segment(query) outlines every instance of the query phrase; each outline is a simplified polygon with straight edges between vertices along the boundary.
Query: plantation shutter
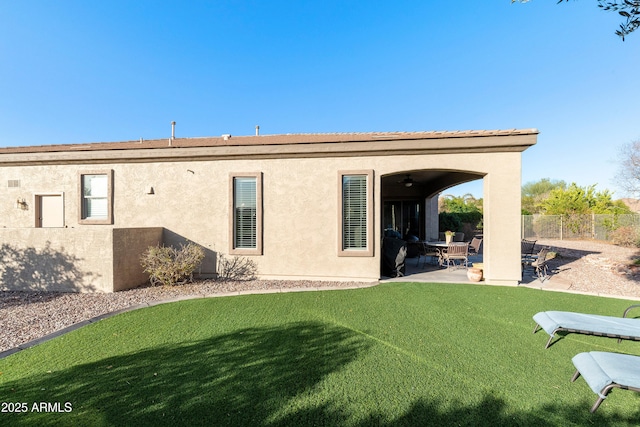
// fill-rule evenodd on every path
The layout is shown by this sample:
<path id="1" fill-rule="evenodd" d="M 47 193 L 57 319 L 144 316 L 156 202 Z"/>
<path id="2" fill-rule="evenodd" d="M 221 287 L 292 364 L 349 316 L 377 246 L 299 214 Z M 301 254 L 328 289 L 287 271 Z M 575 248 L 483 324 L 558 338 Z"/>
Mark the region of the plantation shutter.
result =
<path id="1" fill-rule="evenodd" d="M 343 218 L 343 243 L 342 241 L 343 250 L 358 250 L 367 249 L 367 175 L 345 175 L 342 180 L 343 196 L 343 210 L 342 214 Z"/>
<path id="2" fill-rule="evenodd" d="M 83 218 L 92 219 L 105 219 L 108 215 L 108 179 L 107 175 L 83 175 L 82 179 L 83 199 Z"/>
<path id="3" fill-rule="evenodd" d="M 236 177 L 234 181 L 234 246 L 237 248 L 248 248 L 253 249 L 257 247 L 257 217 L 256 219 L 257 209 L 256 178 L 250 177 Z"/>

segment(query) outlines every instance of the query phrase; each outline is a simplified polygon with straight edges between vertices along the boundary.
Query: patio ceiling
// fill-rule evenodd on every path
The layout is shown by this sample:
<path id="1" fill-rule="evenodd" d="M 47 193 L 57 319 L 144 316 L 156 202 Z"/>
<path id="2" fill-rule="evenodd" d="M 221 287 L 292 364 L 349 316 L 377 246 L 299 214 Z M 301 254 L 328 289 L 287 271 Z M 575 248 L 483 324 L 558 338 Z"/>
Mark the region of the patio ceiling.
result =
<path id="1" fill-rule="evenodd" d="M 382 188 L 382 194 L 384 198 L 427 197 L 431 197 L 453 186 L 483 178 L 481 174 L 465 171 L 443 170 L 411 170 L 383 176 L 381 180 Z M 412 181 L 412 185 L 408 187 L 404 184 L 407 177 Z"/>

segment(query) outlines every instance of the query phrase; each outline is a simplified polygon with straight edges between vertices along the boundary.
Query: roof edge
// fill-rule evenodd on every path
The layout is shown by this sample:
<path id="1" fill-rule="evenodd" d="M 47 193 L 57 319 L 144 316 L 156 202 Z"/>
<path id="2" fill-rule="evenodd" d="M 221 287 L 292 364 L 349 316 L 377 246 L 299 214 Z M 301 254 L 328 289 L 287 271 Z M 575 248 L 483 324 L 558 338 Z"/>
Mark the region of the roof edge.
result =
<path id="1" fill-rule="evenodd" d="M 310 144 L 345 143 L 352 142 L 430 139 L 477 138 L 497 136 L 538 135 L 539 131 L 534 128 L 528 129 L 490 130 L 446 131 L 400 132 L 327 133 L 274 134 L 241 136 L 224 135 L 217 137 L 191 137 L 181 138 L 145 139 L 116 142 L 103 142 L 5 147 L 0 147 L 0 155 L 11 153 L 67 152 L 115 150 L 133 150 L 148 149 L 229 146 L 248 146 Z"/>
<path id="2" fill-rule="evenodd" d="M 374 139 L 370 137 L 353 140 L 338 139 L 327 141 L 303 141 L 298 136 L 290 143 L 256 143 L 254 138 L 254 143 L 218 144 L 213 143 L 193 145 L 178 144 L 172 139 L 172 145 L 164 144 L 160 146 L 144 146 L 137 144 L 135 148 L 117 149 L 111 147 L 102 149 L 93 148 L 89 150 L 73 149 L 62 151 L 0 151 L 0 166 L 17 166 L 63 164 L 95 164 L 193 161 L 244 159 L 349 157 L 407 155 L 443 154 L 456 153 L 464 154 L 477 153 L 522 152 L 537 142 L 537 132 L 520 132 L 516 133 L 498 133 L 475 135 L 457 133 L 441 138 L 429 137 L 421 134 L 419 138 L 394 138 Z"/>

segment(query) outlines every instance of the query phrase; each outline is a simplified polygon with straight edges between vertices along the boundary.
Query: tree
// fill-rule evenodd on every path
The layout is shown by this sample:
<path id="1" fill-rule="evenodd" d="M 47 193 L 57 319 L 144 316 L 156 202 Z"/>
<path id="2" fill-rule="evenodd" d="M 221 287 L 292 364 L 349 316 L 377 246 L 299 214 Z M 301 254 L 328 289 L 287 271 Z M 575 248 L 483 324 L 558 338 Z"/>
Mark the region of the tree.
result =
<path id="1" fill-rule="evenodd" d="M 472 194 L 468 193 L 461 196 L 445 195 L 441 197 L 439 210 L 440 212 L 457 213 L 461 213 L 482 212 L 483 199 L 476 199 Z"/>
<path id="2" fill-rule="evenodd" d="M 612 201 L 612 194 L 608 189 L 600 192 L 595 190 L 595 185 L 584 187 L 580 187 L 573 183 L 566 189 L 559 188 L 553 189 L 549 194 L 548 198 L 542 201 L 541 206 L 545 214 L 550 215 L 557 215 L 570 216 L 589 214 L 627 214 L 632 212 L 622 201 Z"/>
<path id="3" fill-rule="evenodd" d="M 616 12 L 626 20 L 620 25 L 620 29 L 616 31 L 616 35 L 620 36 L 624 42 L 625 36 L 628 35 L 640 27 L 640 0 L 598 0 L 598 7 L 605 11 Z M 528 2 L 530 0 L 511 0 L 511 3 L 517 2 L 524 3 Z M 558 3 L 564 2 L 568 2 L 568 0 L 558 0 Z"/>
<path id="4" fill-rule="evenodd" d="M 439 200 L 439 224 L 440 230 L 464 231 L 467 236 L 473 235 L 477 230 L 482 228 L 483 210 L 483 198 L 477 199 L 471 194 L 468 193 L 462 196 L 444 195 Z"/>
<path id="5" fill-rule="evenodd" d="M 640 196 L 640 139 L 622 146 L 619 152 L 619 160 L 620 164 L 617 175 L 617 182 L 620 187 L 627 192 L 636 196 L 636 197 Z"/>
<path id="6" fill-rule="evenodd" d="M 552 180 L 548 178 L 544 178 L 535 182 L 529 182 L 523 185 L 521 194 L 522 214 L 524 215 L 528 215 L 541 212 L 541 202 L 547 198 L 552 190 L 559 188 L 563 190 L 567 188 L 566 182 L 561 180 Z"/>
<path id="7" fill-rule="evenodd" d="M 578 235 L 589 235 L 592 224 L 584 221 L 584 215 L 595 214 L 614 214 L 614 219 L 608 221 L 608 227 L 615 230 L 617 215 L 631 213 L 628 207 L 621 201 L 612 201 L 612 193 L 607 190 L 601 192 L 595 191 L 595 185 L 584 187 L 580 187 L 573 183 L 568 188 L 564 189 L 557 188 L 551 191 L 548 198 L 542 202 L 543 212 L 548 215 L 557 215 L 562 216 L 565 228 Z"/>
<path id="8" fill-rule="evenodd" d="M 598 6 L 606 11 L 614 11 L 625 18 L 627 20 L 622 24 L 620 24 L 620 29 L 615 32 L 624 42 L 625 36 L 636 30 L 640 25 L 640 1 L 636 0 L 624 0 L 604 1 L 600 0 Z"/>

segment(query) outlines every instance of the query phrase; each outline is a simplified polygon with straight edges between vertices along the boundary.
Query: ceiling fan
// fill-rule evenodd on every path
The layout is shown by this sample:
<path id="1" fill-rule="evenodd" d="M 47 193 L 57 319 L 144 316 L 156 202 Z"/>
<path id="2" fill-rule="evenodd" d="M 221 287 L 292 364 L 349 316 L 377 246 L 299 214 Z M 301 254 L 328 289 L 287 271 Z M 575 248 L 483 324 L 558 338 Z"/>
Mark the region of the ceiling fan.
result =
<path id="1" fill-rule="evenodd" d="M 412 186 L 414 182 L 410 174 L 407 174 L 405 179 L 397 182 L 402 184 L 406 187 L 410 187 Z"/>

